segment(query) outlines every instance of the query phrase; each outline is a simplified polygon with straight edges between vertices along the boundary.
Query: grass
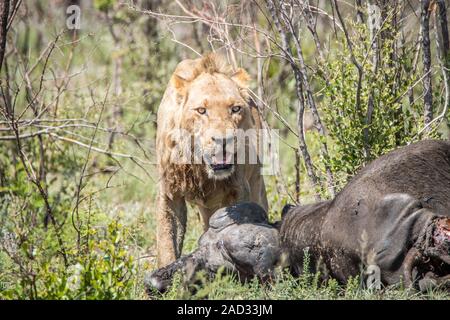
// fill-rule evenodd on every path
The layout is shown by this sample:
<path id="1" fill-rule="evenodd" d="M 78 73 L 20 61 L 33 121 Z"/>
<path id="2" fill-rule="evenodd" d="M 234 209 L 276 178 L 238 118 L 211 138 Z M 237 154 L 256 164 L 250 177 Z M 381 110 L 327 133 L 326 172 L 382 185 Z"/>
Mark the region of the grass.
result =
<path id="1" fill-rule="evenodd" d="M 234 275 L 224 274 L 219 274 L 211 281 L 207 280 L 201 274 L 198 278 L 201 284 L 191 285 L 182 283 L 182 276 L 178 275 L 171 289 L 163 295 L 158 297 L 160 299 L 192 299 L 247 300 L 257 299 L 258 300 L 434 300 L 449 299 L 450 297 L 448 293 L 436 290 L 423 294 L 413 290 L 406 290 L 395 286 L 381 289 L 380 291 L 364 289 L 360 289 L 358 278 L 351 279 L 346 286 L 339 285 L 333 279 L 321 284 L 314 280 L 318 277 L 306 278 L 303 276 L 296 278 L 286 272 L 281 272 L 276 280 L 270 283 L 261 284 L 256 278 L 246 283 L 241 283 Z"/>

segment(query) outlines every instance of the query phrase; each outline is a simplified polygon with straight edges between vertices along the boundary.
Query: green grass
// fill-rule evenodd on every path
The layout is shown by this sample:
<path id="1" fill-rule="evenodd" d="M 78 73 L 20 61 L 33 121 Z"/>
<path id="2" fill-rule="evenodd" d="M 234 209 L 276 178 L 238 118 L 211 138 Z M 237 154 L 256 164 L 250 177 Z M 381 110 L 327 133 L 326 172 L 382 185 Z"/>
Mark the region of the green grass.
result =
<path id="1" fill-rule="evenodd" d="M 346 286 L 338 285 L 335 280 L 330 280 L 325 283 L 321 283 L 317 282 L 316 277 L 306 279 L 303 276 L 296 278 L 286 272 L 280 272 L 277 279 L 271 282 L 262 284 L 255 278 L 249 282 L 243 283 L 238 280 L 235 275 L 223 274 L 218 274 L 213 280 L 207 280 L 203 274 L 197 277 L 199 284 L 194 285 L 183 283 L 181 275 L 176 275 L 174 283 L 170 290 L 163 295 L 153 297 L 159 299 L 212 299 L 235 300 L 249 300 L 253 299 L 272 300 L 395 300 L 422 300 L 449 299 L 450 297 L 448 293 L 437 290 L 424 294 L 411 290 L 402 289 L 397 286 L 389 287 L 378 291 L 365 289 L 360 289 L 358 278 L 351 279 Z"/>

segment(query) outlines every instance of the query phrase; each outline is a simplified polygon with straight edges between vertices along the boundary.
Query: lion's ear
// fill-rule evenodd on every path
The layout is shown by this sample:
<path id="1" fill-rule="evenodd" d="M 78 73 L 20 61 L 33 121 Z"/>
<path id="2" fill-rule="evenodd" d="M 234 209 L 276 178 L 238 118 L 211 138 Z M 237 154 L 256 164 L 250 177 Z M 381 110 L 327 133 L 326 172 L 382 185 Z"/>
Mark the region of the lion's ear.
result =
<path id="1" fill-rule="evenodd" d="M 250 77 L 247 72 L 243 69 L 242 68 L 238 68 L 236 72 L 231 76 L 231 79 L 238 84 L 239 87 L 243 89 L 247 89 L 248 87 L 248 82 L 250 81 Z"/>
<path id="2" fill-rule="evenodd" d="M 172 79 L 172 83 L 175 88 L 179 94 L 184 95 L 185 95 L 188 83 L 188 80 L 176 74 L 173 74 Z"/>

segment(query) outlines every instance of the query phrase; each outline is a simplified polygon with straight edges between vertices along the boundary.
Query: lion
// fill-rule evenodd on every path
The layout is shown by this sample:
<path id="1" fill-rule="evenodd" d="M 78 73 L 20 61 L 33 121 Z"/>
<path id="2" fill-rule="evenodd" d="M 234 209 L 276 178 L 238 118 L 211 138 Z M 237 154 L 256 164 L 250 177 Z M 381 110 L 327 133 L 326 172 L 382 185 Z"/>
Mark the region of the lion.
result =
<path id="1" fill-rule="evenodd" d="M 236 131 L 241 130 L 259 130 L 259 114 L 254 105 L 250 105 L 248 90 L 249 75 L 241 68 L 234 70 L 218 55 L 211 53 L 194 60 L 188 59 L 179 63 L 169 82 L 158 110 L 156 148 L 160 180 L 157 204 L 157 262 L 159 267 L 166 266 L 180 257 L 187 223 L 187 212 L 186 201 L 198 207 L 205 231 L 208 227 L 209 218 L 218 209 L 242 201 L 250 201 L 258 203 L 267 211 L 267 201 L 264 180 L 261 174 L 261 161 L 249 162 L 236 162 Z M 246 145 L 254 146 L 255 140 L 247 138 Z"/>

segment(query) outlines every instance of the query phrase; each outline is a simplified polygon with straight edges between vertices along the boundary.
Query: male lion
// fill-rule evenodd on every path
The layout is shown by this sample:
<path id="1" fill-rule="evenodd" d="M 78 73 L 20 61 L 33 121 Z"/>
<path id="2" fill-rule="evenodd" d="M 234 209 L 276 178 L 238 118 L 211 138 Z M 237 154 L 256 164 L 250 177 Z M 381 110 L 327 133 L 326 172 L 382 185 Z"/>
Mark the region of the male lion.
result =
<path id="1" fill-rule="evenodd" d="M 157 119 L 157 154 L 160 179 L 157 212 L 157 245 L 158 265 L 162 267 L 172 262 L 180 256 L 186 227 L 187 214 L 186 201 L 197 204 L 203 221 L 203 228 L 207 229 L 210 216 L 218 209 L 240 201 L 254 201 L 267 210 L 267 202 L 263 178 L 260 173 L 260 161 L 251 162 L 247 161 L 236 163 L 237 153 L 235 145 L 238 130 L 256 129 L 255 118 L 258 114 L 249 104 L 247 90 L 248 75 L 242 68 L 234 71 L 219 57 L 211 53 L 195 60 L 185 60 L 179 63 L 169 83 L 159 108 Z M 221 149 L 219 157 L 217 150 L 218 145 Z M 251 140 L 247 145 L 256 142 Z"/>

